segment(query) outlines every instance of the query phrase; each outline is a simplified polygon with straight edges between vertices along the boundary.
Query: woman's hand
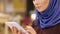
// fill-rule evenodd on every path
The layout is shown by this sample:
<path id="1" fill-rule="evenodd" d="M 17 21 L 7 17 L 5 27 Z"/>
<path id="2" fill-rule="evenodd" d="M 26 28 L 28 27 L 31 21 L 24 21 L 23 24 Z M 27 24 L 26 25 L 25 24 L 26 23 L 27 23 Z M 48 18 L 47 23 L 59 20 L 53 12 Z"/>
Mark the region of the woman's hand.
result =
<path id="1" fill-rule="evenodd" d="M 26 26 L 25 30 L 26 29 L 30 34 L 37 34 L 35 30 L 30 26 Z"/>
<path id="2" fill-rule="evenodd" d="M 26 26 L 25 29 L 26 29 L 28 33 L 32 34 L 36 34 L 35 30 L 30 26 Z M 17 30 L 17 29 L 18 28 L 14 27 L 10 30 L 12 30 L 12 34 L 24 34 L 21 30 Z"/>
<path id="3" fill-rule="evenodd" d="M 16 27 L 12 27 L 11 32 L 12 30 L 12 34 L 22 34 L 22 31 L 17 29 Z"/>

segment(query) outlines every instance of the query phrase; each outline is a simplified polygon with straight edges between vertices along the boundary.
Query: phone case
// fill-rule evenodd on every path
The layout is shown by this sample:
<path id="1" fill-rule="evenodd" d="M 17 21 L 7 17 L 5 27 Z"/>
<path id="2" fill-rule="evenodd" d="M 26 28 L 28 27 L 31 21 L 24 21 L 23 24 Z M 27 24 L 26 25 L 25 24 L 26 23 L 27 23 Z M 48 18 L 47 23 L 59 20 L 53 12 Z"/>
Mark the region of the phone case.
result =
<path id="1" fill-rule="evenodd" d="M 11 28 L 14 26 L 15 27 L 19 30 L 22 30 L 23 33 L 28 34 L 29 34 L 22 26 L 15 22 L 6 22 L 6 25 Z"/>

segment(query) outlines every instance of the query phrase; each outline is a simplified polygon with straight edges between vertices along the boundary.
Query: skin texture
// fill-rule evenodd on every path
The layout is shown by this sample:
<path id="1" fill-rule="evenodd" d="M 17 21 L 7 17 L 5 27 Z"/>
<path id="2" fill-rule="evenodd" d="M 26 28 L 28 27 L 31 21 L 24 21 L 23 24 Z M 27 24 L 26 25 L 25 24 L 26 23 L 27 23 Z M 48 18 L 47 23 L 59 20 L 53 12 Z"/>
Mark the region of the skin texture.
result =
<path id="1" fill-rule="evenodd" d="M 36 8 L 39 12 L 41 12 L 47 9 L 47 8 L 49 4 L 49 1 L 51 0 L 33 0 L 33 3 Z"/>

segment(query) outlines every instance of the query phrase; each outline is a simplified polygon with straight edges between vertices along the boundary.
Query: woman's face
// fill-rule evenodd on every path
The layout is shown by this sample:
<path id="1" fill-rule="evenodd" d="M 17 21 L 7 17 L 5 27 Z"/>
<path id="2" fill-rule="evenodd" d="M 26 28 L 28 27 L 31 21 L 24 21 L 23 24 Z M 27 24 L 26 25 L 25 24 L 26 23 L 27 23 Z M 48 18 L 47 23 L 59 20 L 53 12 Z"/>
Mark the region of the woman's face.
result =
<path id="1" fill-rule="evenodd" d="M 39 12 L 41 12 L 45 10 L 48 6 L 49 4 L 49 0 L 33 0 L 33 3 L 35 7 L 36 7 Z"/>

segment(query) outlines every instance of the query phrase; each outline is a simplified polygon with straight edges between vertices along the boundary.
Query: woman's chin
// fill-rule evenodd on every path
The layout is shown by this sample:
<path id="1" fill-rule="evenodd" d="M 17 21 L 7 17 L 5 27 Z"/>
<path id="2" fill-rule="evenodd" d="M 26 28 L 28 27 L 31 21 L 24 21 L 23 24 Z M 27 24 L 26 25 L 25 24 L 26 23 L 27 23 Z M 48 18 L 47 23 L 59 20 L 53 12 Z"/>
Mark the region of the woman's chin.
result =
<path id="1" fill-rule="evenodd" d="M 39 12 L 43 12 L 45 10 L 41 9 L 38 9 Z"/>

